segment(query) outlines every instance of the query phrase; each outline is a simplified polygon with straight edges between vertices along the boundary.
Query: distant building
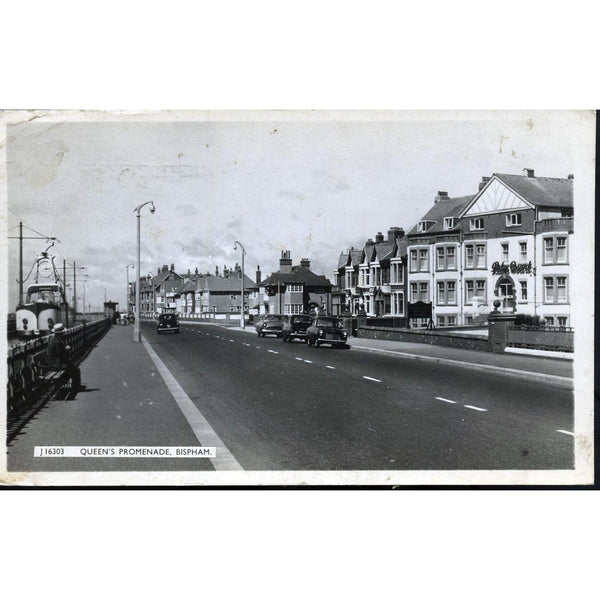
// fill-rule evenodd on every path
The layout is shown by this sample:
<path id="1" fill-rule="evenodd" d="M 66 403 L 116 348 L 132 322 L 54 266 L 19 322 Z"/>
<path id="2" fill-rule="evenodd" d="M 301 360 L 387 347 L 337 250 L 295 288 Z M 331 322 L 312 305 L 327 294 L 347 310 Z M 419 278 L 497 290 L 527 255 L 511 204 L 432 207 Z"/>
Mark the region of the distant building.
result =
<path id="1" fill-rule="evenodd" d="M 310 261 L 305 258 L 301 259 L 300 264 L 293 267 L 289 249 L 281 252 L 279 269 L 259 283 L 259 298 L 258 309 L 260 314 L 298 314 L 315 312 L 315 311 L 331 313 L 331 301 L 332 283 L 323 275 L 318 275 L 310 270 Z"/>

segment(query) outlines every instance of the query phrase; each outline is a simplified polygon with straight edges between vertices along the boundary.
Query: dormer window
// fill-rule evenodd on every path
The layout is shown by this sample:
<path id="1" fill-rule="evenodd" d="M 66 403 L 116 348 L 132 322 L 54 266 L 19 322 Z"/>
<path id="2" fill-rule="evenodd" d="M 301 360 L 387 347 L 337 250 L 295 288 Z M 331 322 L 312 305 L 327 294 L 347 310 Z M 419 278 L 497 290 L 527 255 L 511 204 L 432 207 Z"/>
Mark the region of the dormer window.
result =
<path id="1" fill-rule="evenodd" d="M 420 221 L 418 224 L 417 231 L 418 233 L 422 233 L 427 231 L 427 230 L 431 228 L 434 223 L 434 221 Z"/>
<path id="2" fill-rule="evenodd" d="M 508 227 L 512 227 L 521 225 L 521 220 L 522 216 L 521 213 L 511 213 L 506 215 L 506 226 Z"/>
<path id="3" fill-rule="evenodd" d="M 470 230 L 473 231 L 483 230 L 484 228 L 484 219 L 482 218 L 472 218 L 474 219 L 470 219 Z"/>
<path id="4" fill-rule="evenodd" d="M 456 227 L 456 218 L 454 217 L 445 217 L 444 220 L 444 230 L 448 230 L 452 229 Z"/>

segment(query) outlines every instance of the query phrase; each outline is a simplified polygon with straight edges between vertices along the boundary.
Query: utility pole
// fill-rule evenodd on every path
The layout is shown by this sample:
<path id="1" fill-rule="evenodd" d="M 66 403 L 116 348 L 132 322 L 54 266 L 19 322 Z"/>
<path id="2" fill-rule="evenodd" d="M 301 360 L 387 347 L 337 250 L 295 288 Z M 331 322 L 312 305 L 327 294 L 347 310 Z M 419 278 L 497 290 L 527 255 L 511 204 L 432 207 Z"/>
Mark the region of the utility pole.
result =
<path id="1" fill-rule="evenodd" d="M 69 306 L 66 293 L 66 284 L 67 286 L 66 277 L 66 261 L 67 260 L 63 259 L 63 283 L 64 281 L 63 290 L 63 297 L 65 306 L 66 320 L 65 325 L 67 329 L 69 325 Z"/>
<path id="2" fill-rule="evenodd" d="M 19 222 L 19 306 L 23 301 L 23 241 L 23 227 L 22 222 Z"/>

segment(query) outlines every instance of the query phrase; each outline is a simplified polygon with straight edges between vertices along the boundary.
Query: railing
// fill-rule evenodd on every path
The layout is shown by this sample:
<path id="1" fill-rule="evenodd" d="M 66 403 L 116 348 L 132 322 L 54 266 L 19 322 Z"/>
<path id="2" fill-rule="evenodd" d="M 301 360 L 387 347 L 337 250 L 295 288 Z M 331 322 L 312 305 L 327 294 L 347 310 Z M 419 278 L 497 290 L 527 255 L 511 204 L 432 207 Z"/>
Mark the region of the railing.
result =
<path id="1" fill-rule="evenodd" d="M 47 335 L 15 346 L 9 349 L 7 355 L 8 376 L 7 383 L 7 415 L 10 416 L 27 408 L 36 400 L 37 385 L 35 368 L 33 363 L 35 355 L 47 348 L 51 336 Z M 94 322 L 78 325 L 69 329 L 63 334 L 65 343 L 71 347 L 71 355 L 74 361 L 80 360 L 88 349 L 100 339 L 110 327 L 111 321 L 109 317 Z"/>
<path id="2" fill-rule="evenodd" d="M 570 352 L 574 352 L 574 329 L 566 327 L 558 327 L 546 326 L 542 327 L 522 326 L 514 326 L 509 327 L 507 345 L 511 347 L 532 348 L 544 350 L 548 350 Z"/>

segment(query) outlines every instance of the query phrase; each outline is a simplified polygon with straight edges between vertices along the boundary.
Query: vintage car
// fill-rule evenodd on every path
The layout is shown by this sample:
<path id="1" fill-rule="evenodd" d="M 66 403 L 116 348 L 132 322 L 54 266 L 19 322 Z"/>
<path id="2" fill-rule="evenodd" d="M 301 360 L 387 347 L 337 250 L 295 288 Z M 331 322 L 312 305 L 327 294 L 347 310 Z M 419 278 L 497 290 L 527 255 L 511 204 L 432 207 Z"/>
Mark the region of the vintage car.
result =
<path id="1" fill-rule="evenodd" d="M 339 347 L 350 348 L 347 344 L 347 333 L 344 329 L 342 320 L 336 317 L 322 316 L 315 317 L 307 331 L 308 337 L 307 341 L 309 345 L 318 347 L 322 344 L 328 344 L 334 347 Z"/>
<path id="2" fill-rule="evenodd" d="M 278 337 L 282 337 L 283 325 L 283 315 L 269 314 L 262 317 L 255 325 L 258 337 L 263 337 L 268 334 L 275 335 Z"/>
<path id="3" fill-rule="evenodd" d="M 283 333 L 282 338 L 284 342 L 290 342 L 294 339 L 300 339 L 306 342 L 307 336 L 307 328 L 312 324 L 312 319 L 309 315 L 302 314 L 298 315 L 292 315 L 286 316 L 283 325 Z"/>
<path id="4" fill-rule="evenodd" d="M 158 316 L 157 331 L 158 335 L 164 332 L 172 332 L 179 333 L 180 329 L 177 314 L 173 313 L 163 313 Z"/>

